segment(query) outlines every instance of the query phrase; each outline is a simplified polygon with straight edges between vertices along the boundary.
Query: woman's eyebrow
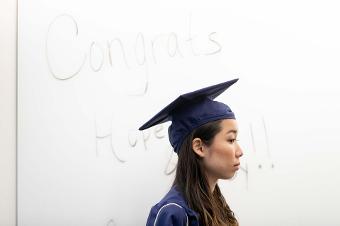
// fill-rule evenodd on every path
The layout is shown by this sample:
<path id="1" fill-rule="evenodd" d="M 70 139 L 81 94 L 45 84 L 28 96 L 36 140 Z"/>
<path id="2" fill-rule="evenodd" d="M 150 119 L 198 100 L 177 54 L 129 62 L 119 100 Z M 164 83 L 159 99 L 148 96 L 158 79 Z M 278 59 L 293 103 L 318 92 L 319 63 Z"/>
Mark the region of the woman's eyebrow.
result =
<path id="1" fill-rule="evenodd" d="M 233 129 L 226 132 L 228 133 L 225 134 L 233 133 L 237 134 L 238 131 Z"/>

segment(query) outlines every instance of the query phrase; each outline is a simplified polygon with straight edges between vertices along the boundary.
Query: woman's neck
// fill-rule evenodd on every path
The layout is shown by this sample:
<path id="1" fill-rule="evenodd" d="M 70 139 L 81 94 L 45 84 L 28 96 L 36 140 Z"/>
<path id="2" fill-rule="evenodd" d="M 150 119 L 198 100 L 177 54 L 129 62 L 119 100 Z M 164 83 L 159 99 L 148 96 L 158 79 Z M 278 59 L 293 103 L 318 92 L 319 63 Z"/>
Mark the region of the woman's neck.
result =
<path id="1" fill-rule="evenodd" d="M 217 178 L 212 177 L 208 175 L 207 174 L 207 178 L 211 193 L 213 193 L 218 180 Z"/>

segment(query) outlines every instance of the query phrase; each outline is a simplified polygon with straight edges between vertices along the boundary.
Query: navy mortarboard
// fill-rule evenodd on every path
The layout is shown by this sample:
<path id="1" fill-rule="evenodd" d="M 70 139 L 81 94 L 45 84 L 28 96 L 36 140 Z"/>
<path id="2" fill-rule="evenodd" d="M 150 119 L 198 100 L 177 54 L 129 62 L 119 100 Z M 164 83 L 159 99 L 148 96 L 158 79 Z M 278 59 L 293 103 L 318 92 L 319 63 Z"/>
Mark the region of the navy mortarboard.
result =
<path id="1" fill-rule="evenodd" d="M 208 122 L 223 119 L 235 119 L 235 115 L 227 105 L 223 103 L 213 100 L 218 96 L 235 83 L 239 79 L 234 79 L 229 81 L 214 85 L 181 95 L 176 99 L 164 108 L 138 129 L 143 130 L 149 128 L 155 125 L 163 123 L 167 121 L 172 121 L 172 122 L 168 129 L 169 138 L 170 142 L 176 153 L 180 150 L 181 145 L 186 136 L 190 134 L 194 129 Z"/>

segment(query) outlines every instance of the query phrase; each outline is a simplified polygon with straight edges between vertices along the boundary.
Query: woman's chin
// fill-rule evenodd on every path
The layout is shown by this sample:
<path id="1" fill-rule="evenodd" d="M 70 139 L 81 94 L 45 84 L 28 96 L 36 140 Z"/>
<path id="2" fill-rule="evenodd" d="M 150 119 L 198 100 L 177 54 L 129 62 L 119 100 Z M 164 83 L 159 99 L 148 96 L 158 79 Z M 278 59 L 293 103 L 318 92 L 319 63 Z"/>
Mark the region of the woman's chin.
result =
<path id="1" fill-rule="evenodd" d="M 236 172 L 231 172 L 226 175 L 222 175 L 224 176 L 220 179 L 228 180 L 231 179 L 235 176 Z"/>

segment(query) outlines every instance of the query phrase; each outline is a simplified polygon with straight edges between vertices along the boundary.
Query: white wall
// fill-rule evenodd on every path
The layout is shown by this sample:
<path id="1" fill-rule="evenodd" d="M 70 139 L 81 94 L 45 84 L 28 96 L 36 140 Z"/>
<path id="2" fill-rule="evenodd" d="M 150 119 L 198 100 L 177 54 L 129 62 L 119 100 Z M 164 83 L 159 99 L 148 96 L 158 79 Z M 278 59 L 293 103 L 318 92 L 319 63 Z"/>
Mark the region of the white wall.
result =
<path id="1" fill-rule="evenodd" d="M 242 226 L 301 226 L 340 225 L 339 161 L 340 113 L 339 96 L 340 54 L 339 7 L 335 0 L 325 1 L 296 0 L 283 2 L 266 0 L 222 1 L 164 1 L 154 0 L 82 1 L 80 9 L 78 0 L 32 0 L 22 0 L 18 2 L 17 131 L 17 226 L 103 225 L 130 226 L 144 225 L 149 209 L 168 191 L 173 175 L 164 175 L 176 165 L 166 134 L 166 127 L 140 132 L 137 128 L 179 94 L 237 77 L 241 80 L 217 100 L 228 103 L 236 114 L 239 124 L 239 140 L 244 152 L 239 173 L 232 181 L 220 181 L 221 190 Z M 108 47 L 111 40 L 121 40 L 125 51 L 123 58 L 118 45 Z"/>
<path id="2" fill-rule="evenodd" d="M 16 219 L 15 215 L 16 205 L 16 43 L 17 35 L 16 37 L 17 11 L 17 1 L 3 0 L 0 3 L 0 201 L 0 226 L 15 225 Z"/>
<path id="3" fill-rule="evenodd" d="M 224 50 L 215 57 L 202 58 L 186 53 L 184 59 L 162 57 L 158 65 L 150 60 L 150 93 L 147 97 L 158 99 L 159 104 L 146 100 L 137 104 L 149 103 L 150 107 L 144 107 L 139 120 L 143 122 L 171 99 L 168 93 L 156 98 L 157 84 L 171 84 L 173 75 L 186 75 L 192 87 L 184 83 L 171 93 L 174 98 L 178 93 L 219 81 L 227 74 L 235 74 L 242 82 L 227 95 L 231 106 L 240 120 L 242 146 L 249 157 L 243 161 L 247 167 L 238 178 L 230 184 L 222 182 L 230 205 L 240 218 L 241 225 L 339 225 L 338 214 L 340 195 L 337 189 L 340 185 L 338 139 L 340 132 L 338 95 L 340 35 L 339 28 L 338 5 L 331 1 L 315 1 L 307 4 L 306 0 L 273 3 L 265 0 L 254 3 L 230 2 L 229 12 L 208 10 L 210 16 L 203 10 L 192 10 L 192 32 L 202 38 L 202 34 L 216 31 L 223 43 Z M 51 118 L 63 115 L 56 123 L 59 129 L 39 122 L 44 128 L 31 127 L 35 137 L 45 145 L 49 143 L 38 134 L 43 134 L 54 142 L 53 149 L 64 152 L 49 152 L 44 155 L 32 155 L 36 163 L 34 170 L 47 163 L 46 157 L 56 157 L 45 175 L 51 172 L 57 176 L 25 177 L 19 170 L 32 169 L 26 160 L 20 168 L 20 157 L 25 157 L 20 150 L 27 150 L 32 143 L 28 136 L 22 136 L 27 142 L 20 142 L 20 129 L 35 122 L 30 116 L 40 116 L 19 111 L 25 118 L 25 125 L 19 123 L 18 164 L 18 224 L 20 224 L 20 211 L 26 215 L 21 222 L 27 222 L 37 216 L 44 216 L 40 221 L 55 219 L 67 222 L 85 220 L 84 215 L 107 226 L 115 219 L 119 222 L 129 218 L 125 215 L 146 213 L 148 209 L 140 208 L 141 204 L 131 206 L 114 204 L 126 201 L 124 186 L 139 189 L 129 199 L 141 198 L 146 202 L 155 203 L 160 197 L 155 198 L 167 184 L 157 185 L 153 190 L 140 187 L 142 177 L 119 177 L 113 173 L 126 169 L 125 175 L 134 174 L 133 168 L 149 170 L 159 176 L 163 171 L 152 170 L 166 165 L 140 161 L 144 155 L 162 155 L 162 161 L 167 159 L 160 145 L 164 144 L 155 139 L 147 145 L 151 151 L 145 152 L 140 133 L 137 148 L 128 152 L 127 159 L 135 166 L 124 168 L 113 156 L 109 145 L 101 138 L 98 148 L 93 148 L 99 137 L 107 134 L 110 117 L 104 114 L 97 117 L 103 120 L 95 124 L 92 119 L 80 125 L 90 127 L 83 129 L 75 124 L 92 115 L 86 109 L 88 102 L 76 102 L 90 99 L 85 85 L 112 88 L 106 85 L 106 76 L 122 74 L 113 70 L 107 62 L 101 71 L 95 74 L 88 63 L 79 77 L 69 82 L 57 83 L 48 72 L 44 52 L 46 32 L 49 23 L 58 15 L 75 15 L 79 26 L 82 50 L 87 51 L 92 41 L 99 45 L 116 35 L 117 30 L 126 31 L 128 42 L 139 31 L 144 31 L 148 38 L 154 38 L 160 31 L 169 32 L 174 29 L 184 36 L 188 31 L 188 19 L 183 12 L 173 19 L 162 13 L 155 23 L 141 9 L 139 16 L 130 17 L 130 5 L 124 8 L 115 1 L 111 7 L 93 1 L 79 10 L 78 1 L 50 1 L 48 5 L 42 1 L 20 1 L 20 19 L 26 23 L 19 32 L 23 41 L 19 47 L 19 78 L 30 78 L 22 74 L 36 75 L 37 83 L 24 83 L 26 92 L 31 84 L 52 92 L 42 92 L 39 88 L 30 94 L 40 98 L 22 102 L 25 106 L 18 104 L 19 109 L 29 110 L 44 100 L 42 120 L 54 122 Z M 2 0 L 0 4 L 0 226 L 16 225 L 16 67 L 17 1 Z M 32 178 L 37 182 L 59 185 L 35 189 L 38 198 L 45 203 L 50 202 L 58 211 L 52 211 L 54 216 L 42 213 L 52 210 L 43 205 L 33 205 L 33 209 L 25 208 L 25 198 L 35 201 L 26 189 Z M 261 115 L 265 115 L 270 134 L 270 141 L 266 143 L 263 135 Z M 107 108 L 91 110 L 112 110 L 105 101 L 116 104 L 103 88 L 101 103 Z M 77 205 L 84 206 L 91 200 L 102 205 L 87 205 L 97 210 L 76 208 L 76 214 L 70 210 Z M 89 179 L 97 179 L 102 183 L 92 183 L 90 188 L 78 192 Z M 143 67 L 137 65 L 130 71 L 132 75 L 144 74 Z M 219 77 L 203 80 L 203 73 L 215 74 Z M 159 28 L 141 27 L 138 23 L 156 26 L 159 20 Z M 229 16 L 230 19 L 220 20 L 212 14 Z M 66 170 L 60 172 L 55 163 L 62 163 Z M 65 59 L 65 65 L 72 69 L 74 62 Z M 71 114 L 63 114 L 62 110 L 47 114 L 55 109 L 68 110 Z M 270 159 L 267 155 L 268 143 L 272 151 Z M 55 193 L 47 199 L 39 194 Z M 251 136 L 254 130 L 255 135 L 256 151 Z M 117 21 L 125 21 L 132 24 L 113 23 Z M 70 33 L 75 27 L 66 27 Z M 55 102 L 51 103 L 47 97 L 52 97 Z M 124 183 L 115 184 L 117 178 Z M 44 151 L 33 146 L 32 150 Z M 125 109 L 124 114 L 134 112 Z M 61 135 L 73 135 L 62 139 Z M 135 21 L 128 18 L 143 18 Z M 106 15 L 114 17 L 108 21 Z M 275 169 L 269 168 L 275 162 Z M 85 7 L 92 10 L 90 15 Z M 29 95 L 21 95 L 29 100 Z M 122 15 L 116 19 L 119 11 Z M 83 172 L 83 177 L 76 177 Z M 255 116 L 250 118 L 248 112 Z M 109 79 L 120 79 L 114 76 Z"/>

